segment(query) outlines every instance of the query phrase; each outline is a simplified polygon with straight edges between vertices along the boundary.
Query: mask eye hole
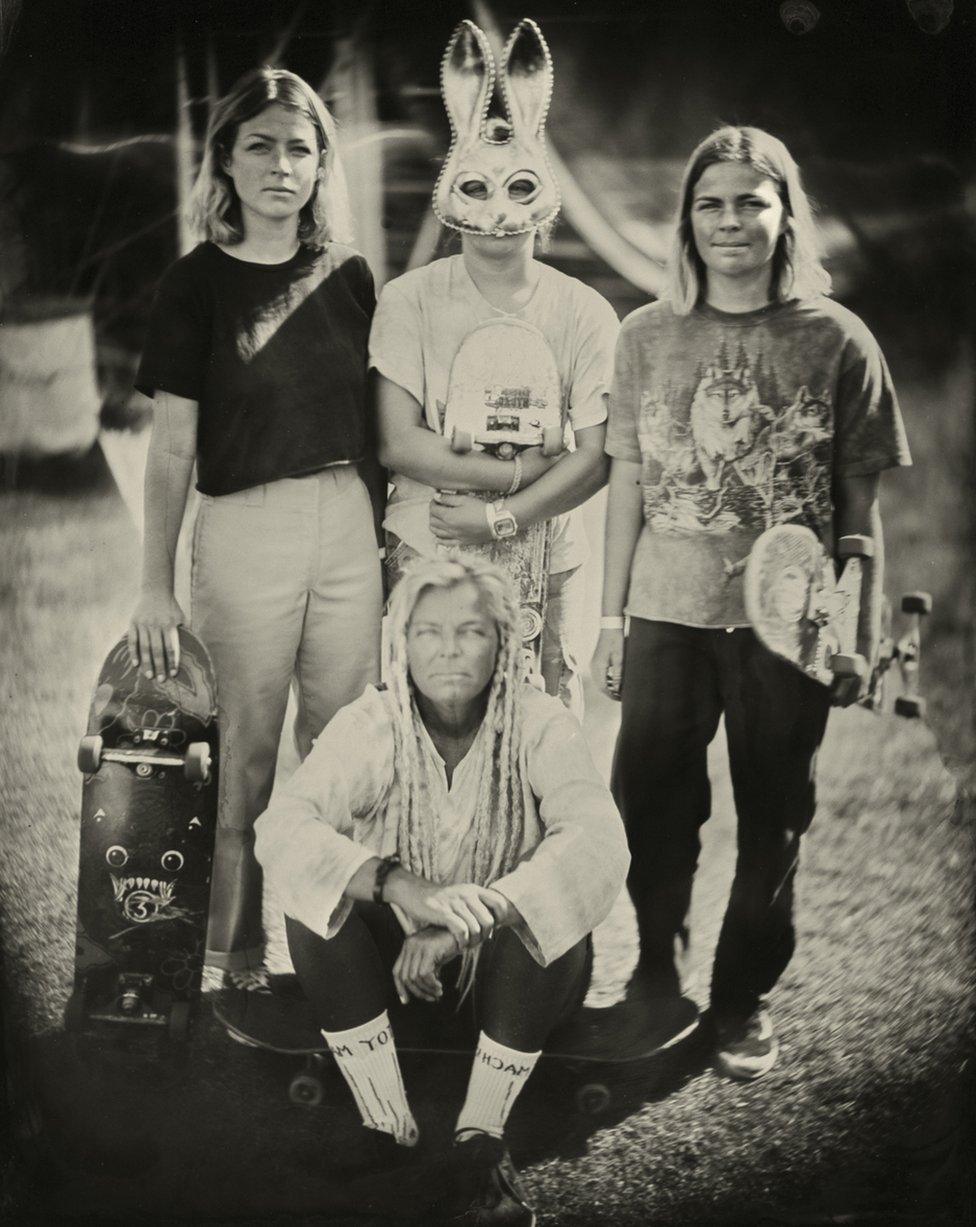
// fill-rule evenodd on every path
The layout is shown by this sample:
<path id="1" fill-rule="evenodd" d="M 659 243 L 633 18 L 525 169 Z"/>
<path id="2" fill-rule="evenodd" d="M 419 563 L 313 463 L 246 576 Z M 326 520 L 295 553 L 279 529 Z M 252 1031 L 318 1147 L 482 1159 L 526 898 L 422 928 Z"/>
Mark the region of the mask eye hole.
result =
<path id="1" fill-rule="evenodd" d="M 458 177 L 455 183 L 455 188 L 464 196 L 473 200 L 486 200 L 490 194 L 488 182 L 483 177 L 469 173 Z"/>
<path id="2" fill-rule="evenodd" d="M 122 868 L 129 860 L 127 851 L 124 847 L 117 845 L 113 845 L 106 850 L 105 857 L 106 861 L 111 868 Z"/>
<path id="3" fill-rule="evenodd" d="M 506 185 L 507 194 L 512 201 L 519 203 L 529 203 L 541 192 L 541 183 L 537 176 L 528 171 L 522 171 L 511 178 Z"/>
<path id="4" fill-rule="evenodd" d="M 168 850 L 161 855 L 161 865 L 164 870 L 168 872 L 174 873 L 180 870 L 184 863 L 184 858 L 181 852 L 177 850 Z"/>

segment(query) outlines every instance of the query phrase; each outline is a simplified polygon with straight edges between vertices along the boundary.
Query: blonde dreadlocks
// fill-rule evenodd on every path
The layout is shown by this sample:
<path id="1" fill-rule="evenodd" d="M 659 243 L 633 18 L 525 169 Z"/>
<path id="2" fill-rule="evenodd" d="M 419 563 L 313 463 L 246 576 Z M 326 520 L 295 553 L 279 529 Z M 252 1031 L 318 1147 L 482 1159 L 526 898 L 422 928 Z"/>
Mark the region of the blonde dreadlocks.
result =
<path id="1" fill-rule="evenodd" d="M 499 645 L 484 720 L 473 747 L 478 755 L 479 780 L 470 881 L 486 886 L 513 867 L 521 850 L 525 818 L 521 775 L 519 765 L 522 672 L 519 606 L 510 581 L 498 568 L 474 555 L 440 560 L 418 560 L 406 567 L 390 601 L 384 673 L 394 706 L 394 743 L 400 798 L 397 826 L 397 852 L 406 868 L 434 881 L 437 835 L 428 798 L 427 759 L 422 749 L 421 722 L 408 669 L 406 641 L 411 616 L 421 596 L 430 589 L 449 590 L 469 581 L 476 586 L 498 631 Z"/>

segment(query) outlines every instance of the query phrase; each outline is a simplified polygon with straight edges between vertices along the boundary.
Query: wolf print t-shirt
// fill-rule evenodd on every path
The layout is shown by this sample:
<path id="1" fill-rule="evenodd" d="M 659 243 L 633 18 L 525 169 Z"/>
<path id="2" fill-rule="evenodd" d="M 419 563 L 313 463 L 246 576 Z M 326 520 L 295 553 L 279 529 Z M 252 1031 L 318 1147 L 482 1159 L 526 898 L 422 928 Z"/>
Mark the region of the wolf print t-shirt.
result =
<path id="1" fill-rule="evenodd" d="M 774 304 L 749 313 L 731 314 L 702 305 L 686 316 L 676 316 L 666 301 L 635 310 L 622 324 L 611 394 L 606 451 L 610 456 L 641 464 L 644 524 L 633 557 L 626 613 L 637 617 L 703 627 L 746 626 L 741 573 L 753 542 L 767 527 L 788 521 L 805 525 L 829 546 L 832 538 L 832 482 L 835 477 L 865 475 L 911 462 L 890 373 L 876 341 L 855 314 L 825 298 Z"/>

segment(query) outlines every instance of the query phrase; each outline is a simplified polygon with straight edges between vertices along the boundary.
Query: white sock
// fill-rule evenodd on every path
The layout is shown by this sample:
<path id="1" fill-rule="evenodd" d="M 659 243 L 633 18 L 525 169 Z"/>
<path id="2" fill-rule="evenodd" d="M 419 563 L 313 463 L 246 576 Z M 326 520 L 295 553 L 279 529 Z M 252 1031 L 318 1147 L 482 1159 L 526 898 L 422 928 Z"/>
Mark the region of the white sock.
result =
<path id="1" fill-rule="evenodd" d="M 393 1135 L 401 1145 L 414 1146 L 420 1133 L 408 1105 L 388 1014 L 384 1010 L 377 1018 L 360 1026 L 337 1032 L 321 1031 L 354 1097 L 364 1125 L 370 1128 Z"/>
<path id="2" fill-rule="evenodd" d="M 535 1066 L 541 1052 L 525 1053 L 507 1047 L 493 1040 L 482 1031 L 479 1036 L 465 1101 L 457 1121 L 455 1133 L 470 1130 L 481 1131 L 500 1138 L 515 1101 Z"/>

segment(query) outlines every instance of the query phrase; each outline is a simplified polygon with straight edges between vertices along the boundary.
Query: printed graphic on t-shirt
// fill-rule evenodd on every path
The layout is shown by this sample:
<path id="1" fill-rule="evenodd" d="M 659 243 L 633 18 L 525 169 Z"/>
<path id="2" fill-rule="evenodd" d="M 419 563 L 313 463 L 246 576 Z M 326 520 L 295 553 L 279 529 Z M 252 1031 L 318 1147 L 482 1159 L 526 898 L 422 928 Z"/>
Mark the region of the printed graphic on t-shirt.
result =
<path id="1" fill-rule="evenodd" d="M 698 368 L 691 386 L 664 386 L 642 390 L 638 430 L 643 459 L 644 511 L 648 526 L 655 531 L 725 533 L 739 529 L 761 531 L 775 523 L 796 521 L 816 527 L 829 522 L 831 514 L 831 452 L 833 432 L 833 407 L 829 392 L 806 387 L 782 388 L 774 366 L 766 366 L 761 352 L 751 359 L 742 346 L 731 360 L 724 340 L 709 363 Z"/>

